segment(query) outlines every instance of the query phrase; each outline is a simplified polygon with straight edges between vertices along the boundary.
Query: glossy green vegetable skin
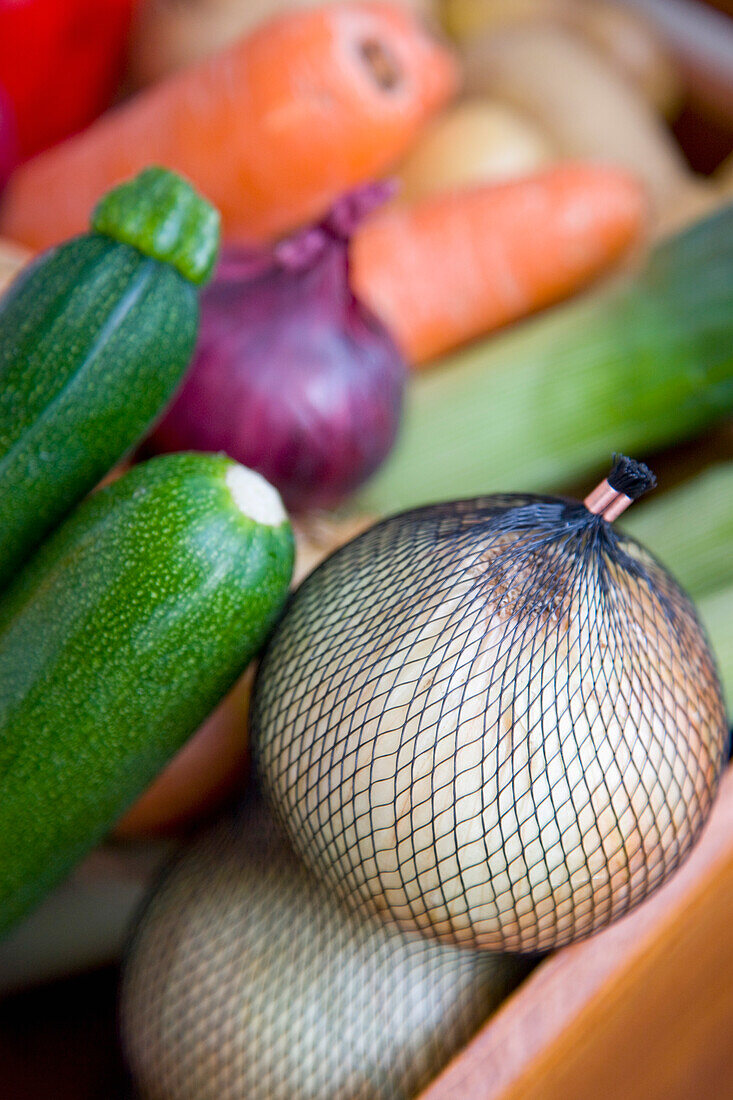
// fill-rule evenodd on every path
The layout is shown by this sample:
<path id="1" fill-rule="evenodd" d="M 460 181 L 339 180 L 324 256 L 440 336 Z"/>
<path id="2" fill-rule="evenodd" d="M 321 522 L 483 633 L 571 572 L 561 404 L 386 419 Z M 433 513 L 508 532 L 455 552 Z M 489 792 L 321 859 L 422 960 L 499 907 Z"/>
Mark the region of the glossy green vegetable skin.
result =
<path id="1" fill-rule="evenodd" d="M 7 929 L 41 898 L 106 831 L 207 715 L 263 643 L 287 594 L 293 563 L 293 537 L 286 517 L 274 527 L 252 521 L 238 507 L 224 479 L 235 464 L 220 455 L 169 455 L 134 468 L 119 481 L 89 497 L 48 540 L 0 601 L 0 932 Z"/>
<path id="2" fill-rule="evenodd" d="M 219 247 L 219 213 L 178 174 L 153 166 L 105 194 L 92 214 L 92 231 L 42 255 L 21 276 L 0 301 L 0 585 L 6 583 L 44 536 L 141 438 L 174 394 L 193 353 L 198 325 L 197 288 L 209 279 Z"/>
<path id="3" fill-rule="evenodd" d="M 145 255 L 170 264 L 196 286 L 204 285 L 211 276 L 217 256 L 220 221 L 218 211 L 180 176 L 164 168 L 153 166 L 141 171 L 137 176 L 108 192 L 97 205 L 92 216 L 92 228 L 97 232 L 134 246 Z"/>
<path id="4" fill-rule="evenodd" d="M 92 234 L 77 238 L 44 255 L 24 272 L 0 301 L 0 585 L 7 582 L 54 525 L 136 444 L 178 387 L 193 352 L 198 322 L 197 289 L 170 265 L 145 256 L 135 248 L 102 235 Z"/>

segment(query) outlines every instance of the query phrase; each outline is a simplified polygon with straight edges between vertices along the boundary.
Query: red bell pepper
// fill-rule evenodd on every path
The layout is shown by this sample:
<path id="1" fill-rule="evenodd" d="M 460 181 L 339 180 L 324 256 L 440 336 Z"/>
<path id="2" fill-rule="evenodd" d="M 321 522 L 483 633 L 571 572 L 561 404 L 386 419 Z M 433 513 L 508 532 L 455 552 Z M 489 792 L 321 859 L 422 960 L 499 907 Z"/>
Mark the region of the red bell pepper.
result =
<path id="1" fill-rule="evenodd" d="M 25 159 L 86 126 L 110 104 L 118 84 L 123 65 L 134 0 L 0 0 L 0 87 L 4 88 L 14 108 L 20 159 Z"/>
<path id="2" fill-rule="evenodd" d="M 9 98 L 0 85 L 0 189 L 10 174 L 18 158 L 16 126 L 15 119 L 15 113 Z"/>

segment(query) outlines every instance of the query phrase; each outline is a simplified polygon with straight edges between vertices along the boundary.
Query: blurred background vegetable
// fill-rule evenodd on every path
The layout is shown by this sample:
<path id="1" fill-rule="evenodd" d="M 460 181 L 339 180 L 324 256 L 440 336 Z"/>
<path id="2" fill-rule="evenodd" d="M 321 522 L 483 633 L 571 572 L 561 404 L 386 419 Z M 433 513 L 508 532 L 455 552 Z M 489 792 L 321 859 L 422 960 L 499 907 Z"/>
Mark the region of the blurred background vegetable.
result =
<path id="1" fill-rule="evenodd" d="M 85 127 L 111 103 L 122 73 L 135 0 L 6 0 L 0 0 L 0 82 L 5 88 L 15 109 L 20 157 L 24 160 Z"/>
<path id="2" fill-rule="evenodd" d="M 448 108 L 428 124 L 402 163 L 398 175 L 400 185 L 397 200 L 410 202 L 440 191 L 474 184 L 492 182 L 533 172 L 555 159 L 551 143 L 530 119 L 499 101 L 484 97 L 476 97 L 463 100 Z"/>
<path id="3" fill-rule="evenodd" d="M 699 616 L 708 633 L 721 677 L 729 716 L 733 722 L 733 553 L 733 460 L 709 467 L 671 491 L 630 512 L 621 525 L 630 533 L 652 549 L 657 557 L 665 563 L 695 599 Z"/>
<path id="4" fill-rule="evenodd" d="M 129 77 L 133 88 L 153 83 L 175 71 L 208 56 L 271 17 L 284 11 L 310 7 L 328 0 L 189 0 L 184 5 L 178 0 L 145 0 L 138 5 L 130 46 Z M 433 23 L 437 21 L 436 8 L 439 0 L 395 0 Z"/>
<path id="5" fill-rule="evenodd" d="M 18 158 L 18 150 L 17 129 L 14 109 L 10 100 L 0 82 L 0 195 L 7 179 L 14 168 Z"/>
<path id="6" fill-rule="evenodd" d="M 728 710 L 729 719 L 733 722 L 733 581 L 725 587 L 708 593 L 698 602 L 698 612 L 710 638 L 717 662 Z"/>
<path id="7" fill-rule="evenodd" d="M 0 996 L 84 971 L 118 963 L 129 932 L 129 925 L 151 884 L 177 844 L 169 839 L 107 844 L 94 850 L 20 925 L 0 941 Z"/>
<path id="8" fill-rule="evenodd" d="M 635 13 L 653 23 L 673 54 L 677 73 L 689 96 L 698 107 L 729 121 L 733 118 L 733 66 L 730 61 L 733 48 L 733 26 L 730 19 L 731 11 L 730 0 L 717 0 L 712 6 L 689 0 L 623 0 Z"/>
<path id="9" fill-rule="evenodd" d="M 700 473 L 666 493 L 657 494 L 624 516 L 619 525 L 653 551 L 670 569 L 685 589 L 696 598 L 713 590 L 724 588 L 733 583 L 733 460 L 707 467 Z"/>
<path id="10" fill-rule="evenodd" d="M 223 451 L 262 474 L 280 491 L 287 507 L 296 511 L 337 506 L 379 467 L 395 443 L 407 370 L 392 337 L 379 320 L 362 305 L 349 286 L 348 246 L 352 233 L 365 214 L 382 201 L 390 189 L 373 184 L 341 197 L 323 222 L 260 252 L 231 249 L 224 253 L 213 284 L 203 304 L 201 330 L 194 364 L 173 404 L 153 433 L 149 445 L 156 450 Z"/>
<path id="11" fill-rule="evenodd" d="M 446 30 L 459 40 L 467 43 L 505 27 L 525 23 L 541 22 L 563 26 L 575 32 L 605 58 L 661 113 L 672 115 L 679 105 L 682 94 L 680 78 L 670 50 L 652 21 L 616 0 L 488 0 L 442 0 L 441 11 Z"/>
<path id="12" fill-rule="evenodd" d="M 30 162 L 13 175 L 4 199 L 0 224 L 4 233 L 37 249 L 83 229 L 88 209 L 108 187 L 150 163 L 162 163 L 188 177 L 221 211 L 224 234 L 249 241 L 266 239 L 321 215 L 344 189 L 369 180 L 389 168 L 415 138 L 425 120 L 452 96 L 458 76 L 452 54 L 427 33 L 420 21 L 406 9 L 365 0 L 286 13 L 263 24 L 224 51 L 138 95 L 76 137 Z"/>
<path id="13" fill-rule="evenodd" d="M 733 153 L 720 165 L 715 177 L 716 182 L 723 196 L 733 198 Z"/>
<path id="14" fill-rule="evenodd" d="M 666 38 L 652 21 L 617 0 L 577 0 L 567 4 L 565 18 L 567 25 L 580 32 L 602 55 L 606 56 L 655 109 L 664 115 L 672 117 L 680 107 L 683 93 L 682 83 L 675 60 Z"/>
<path id="15" fill-rule="evenodd" d="M 133 936 L 123 978 L 121 1001 L 122 1040 L 142 1100 L 220 1100 L 223 1096 L 262 1100 L 409 1100 L 439 1071 L 529 969 L 520 960 L 432 944 L 374 921 L 359 921 L 336 905 L 330 892 L 311 878 L 278 835 L 261 807 L 250 807 L 235 820 L 226 820 L 200 839 L 174 864 L 150 898 Z"/>
<path id="16" fill-rule="evenodd" d="M 354 507 L 377 515 L 430 501 L 505 489 L 544 491 L 597 472 L 615 448 L 641 452 L 690 437 L 733 412 L 733 206 L 729 206 L 655 247 L 641 270 L 498 337 L 491 337 L 441 360 L 410 382 L 400 439 L 389 461 L 354 501 Z"/>
<path id="17" fill-rule="evenodd" d="M 561 153 L 571 157 L 594 158 L 622 166 L 638 175 L 646 186 L 658 213 L 673 205 L 684 192 L 702 186 L 692 176 L 682 154 L 656 112 L 610 63 L 574 32 L 556 24 L 528 23 L 506 27 L 471 41 L 462 51 L 468 92 L 495 96 L 525 113 L 543 127 Z"/>
<path id="18" fill-rule="evenodd" d="M 375 214 L 355 236 L 353 251 L 354 287 L 394 335 L 409 362 L 418 364 L 570 294 L 615 262 L 641 233 L 645 210 L 644 194 L 634 178 L 612 167 L 575 164 L 562 164 L 517 179 L 434 195 Z"/>

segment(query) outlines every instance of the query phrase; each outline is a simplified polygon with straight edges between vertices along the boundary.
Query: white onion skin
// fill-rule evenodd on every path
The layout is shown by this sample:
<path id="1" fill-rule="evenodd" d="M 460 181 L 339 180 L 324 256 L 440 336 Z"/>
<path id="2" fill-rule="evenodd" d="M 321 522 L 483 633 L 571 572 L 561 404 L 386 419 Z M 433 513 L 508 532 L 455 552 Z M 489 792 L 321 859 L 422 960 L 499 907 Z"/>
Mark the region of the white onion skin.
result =
<path id="1" fill-rule="evenodd" d="M 152 896 L 134 937 L 123 975 L 121 1007 L 122 1041 L 142 1100 L 409 1100 L 431 1079 L 527 970 L 522 961 L 446 947 L 346 913 L 308 873 L 256 812 L 241 823 L 225 822 L 193 846 Z"/>
<path id="2" fill-rule="evenodd" d="M 712 658 L 691 606 L 669 576 L 630 539 L 623 546 L 652 572 L 659 592 L 685 611 L 677 640 L 670 633 L 661 601 L 627 571 L 610 565 L 613 597 L 604 594 L 593 570 L 579 577 L 572 601 L 536 622 L 516 617 L 475 582 L 492 553 L 477 541 L 474 551 L 436 562 L 436 583 L 426 580 L 419 552 L 402 553 L 399 577 L 374 588 L 367 565 L 395 540 L 395 518 L 344 549 L 311 576 L 293 602 L 266 654 L 253 700 L 256 760 L 273 806 L 308 865 L 356 905 L 448 942 L 495 950 L 538 952 L 585 937 L 629 910 L 667 877 L 690 850 L 711 807 L 721 770 L 727 734 L 723 702 Z M 510 596 L 528 577 L 509 578 Z"/>

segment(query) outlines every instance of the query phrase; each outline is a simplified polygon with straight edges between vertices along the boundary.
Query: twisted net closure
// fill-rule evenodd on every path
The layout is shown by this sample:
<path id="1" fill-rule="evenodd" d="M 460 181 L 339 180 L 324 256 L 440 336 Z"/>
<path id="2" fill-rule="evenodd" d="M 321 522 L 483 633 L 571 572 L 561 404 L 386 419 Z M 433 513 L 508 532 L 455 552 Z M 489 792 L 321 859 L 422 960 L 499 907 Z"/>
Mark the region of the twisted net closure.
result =
<path id="1" fill-rule="evenodd" d="M 439 1071 L 527 970 L 518 960 L 451 948 L 344 912 L 283 844 L 257 809 L 238 822 L 225 821 L 203 838 L 175 865 L 153 896 L 134 935 L 123 976 L 120 1018 L 124 1045 L 142 1100 L 409 1100 Z"/>
<path id="2" fill-rule="evenodd" d="M 668 876 L 689 852 L 710 809 L 723 764 L 726 717 L 715 667 L 692 604 L 668 573 L 643 548 L 579 503 L 548 497 L 506 495 L 432 506 L 389 518 L 342 548 L 308 578 L 295 594 L 260 666 L 253 702 L 252 727 L 257 765 L 271 804 L 305 862 L 351 905 L 450 943 L 517 952 L 545 950 L 586 936 L 633 908 Z"/>

